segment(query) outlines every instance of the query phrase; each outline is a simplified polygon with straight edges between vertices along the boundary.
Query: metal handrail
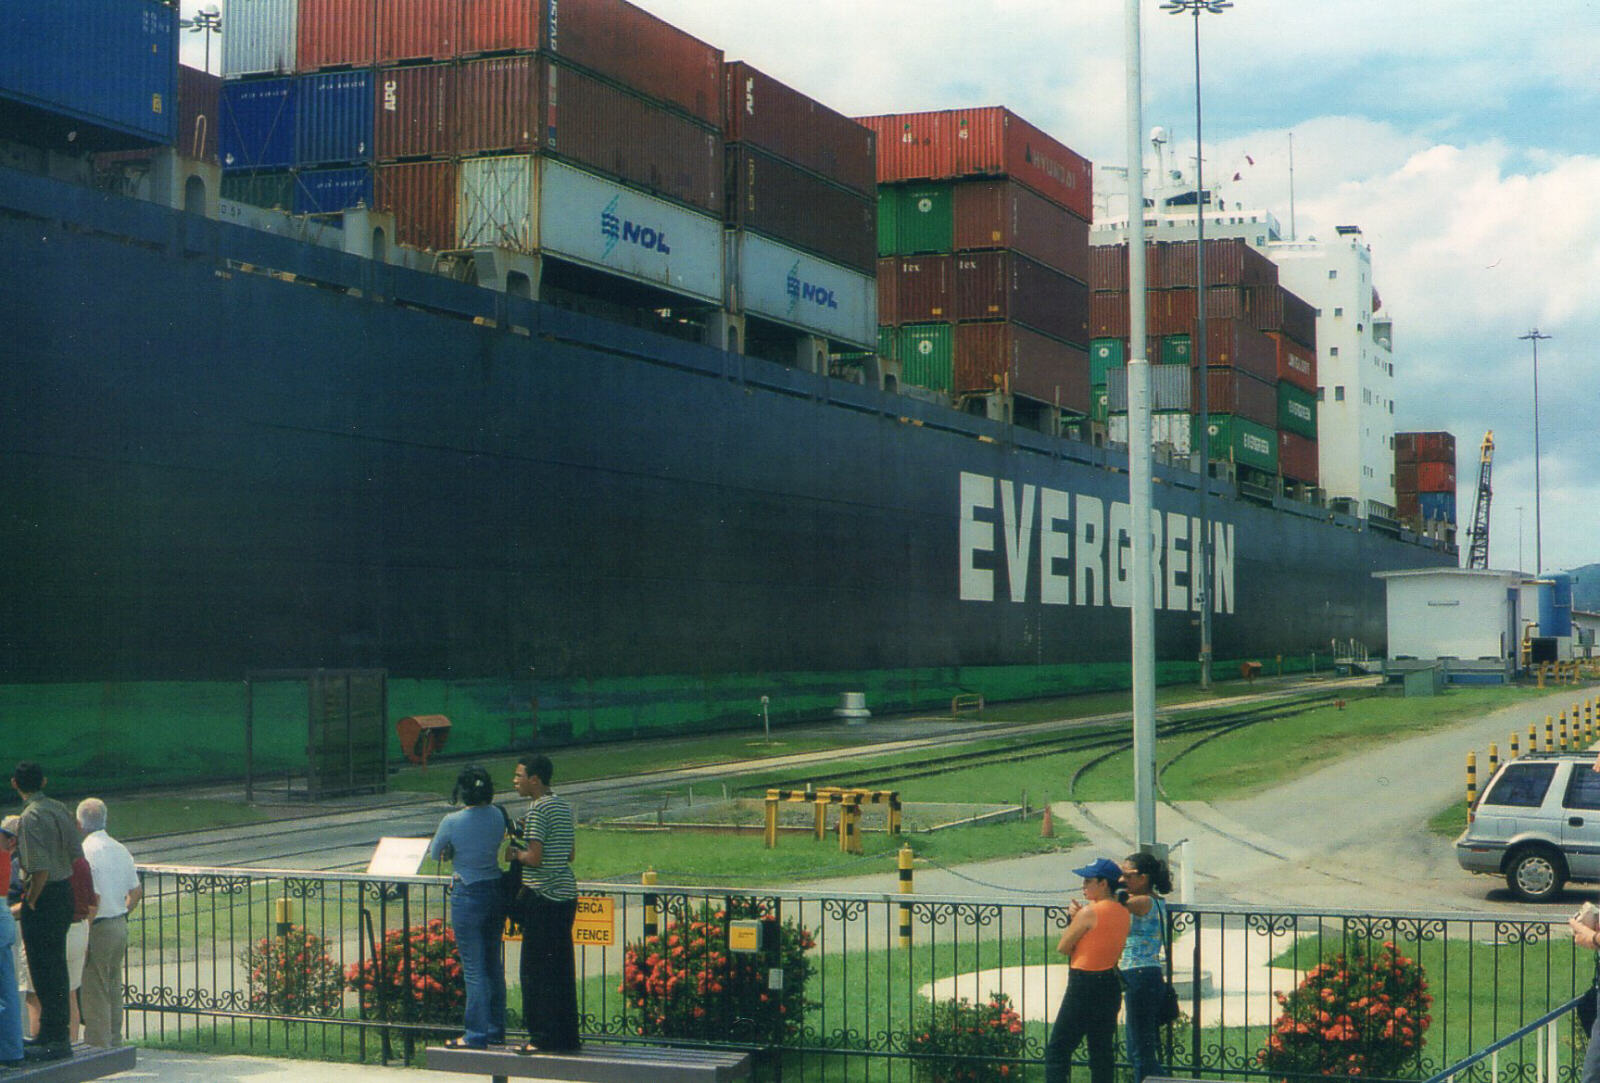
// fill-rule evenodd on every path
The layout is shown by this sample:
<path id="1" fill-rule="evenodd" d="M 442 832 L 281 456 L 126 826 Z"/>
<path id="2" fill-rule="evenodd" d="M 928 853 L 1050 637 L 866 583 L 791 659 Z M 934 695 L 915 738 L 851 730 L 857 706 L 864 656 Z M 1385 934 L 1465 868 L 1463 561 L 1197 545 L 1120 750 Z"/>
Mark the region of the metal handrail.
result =
<path id="1" fill-rule="evenodd" d="M 1423 1081 L 1423 1083 L 1444 1083 L 1468 1068 L 1490 1057 L 1500 1050 L 1523 1039 L 1532 1033 L 1558 1020 L 1575 1009 L 1584 998 L 1590 995 L 1590 990 L 1585 990 L 1582 994 L 1480 1050 Z"/>

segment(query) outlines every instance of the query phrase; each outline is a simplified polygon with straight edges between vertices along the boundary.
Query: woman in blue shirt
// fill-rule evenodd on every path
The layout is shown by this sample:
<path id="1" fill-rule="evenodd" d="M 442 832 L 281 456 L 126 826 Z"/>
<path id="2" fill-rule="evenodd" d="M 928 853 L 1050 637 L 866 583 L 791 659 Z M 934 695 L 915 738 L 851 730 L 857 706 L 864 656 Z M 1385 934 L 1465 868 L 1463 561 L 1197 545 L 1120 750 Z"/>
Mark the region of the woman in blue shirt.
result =
<path id="1" fill-rule="evenodd" d="M 1131 925 L 1118 966 L 1123 981 L 1125 1004 L 1125 1044 L 1133 1072 L 1133 1083 L 1142 1083 L 1146 1076 L 1162 1074 L 1159 1059 L 1160 1016 L 1165 994 L 1165 973 L 1164 946 L 1166 906 L 1160 896 L 1171 891 L 1170 873 L 1165 862 L 1150 853 L 1142 851 L 1129 856 L 1121 865 L 1122 879 L 1127 894 L 1124 902 L 1131 915 Z"/>
<path id="2" fill-rule="evenodd" d="M 466 989 L 465 1030 L 463 1036 L 447 1043 L 448 1047 L 481 1049 L 505 1042 L 505 982 L 501 932 L 506 916 L 500 889 L 499 847 L 507 833 L 509 817 L 493 802 L 493 784 L 486 769 L 475 765 L 461 769 L 452 794 L 452 803 L 461 802 L 465 807 L 445 815 L 430 845 L 429 856 L 437 860 L 452 859 L 451 919 Z"/>

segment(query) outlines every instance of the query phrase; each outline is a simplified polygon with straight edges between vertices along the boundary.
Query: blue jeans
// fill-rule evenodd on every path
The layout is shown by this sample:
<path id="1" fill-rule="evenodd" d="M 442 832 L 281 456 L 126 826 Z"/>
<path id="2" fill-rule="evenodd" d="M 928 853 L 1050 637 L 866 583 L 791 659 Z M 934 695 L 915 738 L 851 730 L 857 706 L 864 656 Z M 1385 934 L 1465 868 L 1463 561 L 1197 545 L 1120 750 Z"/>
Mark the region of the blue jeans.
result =
<path id="1" fill-rule="evenodd" d="M 505 1043 L 506 988 L 501 934 L 505 919 L 498 877 L 467 884 L 456 882 L 451 893 L 451 919 L 466 988 L 464 1043 L 476 1047 Z"/>
<path id="2" fill-rule="evenodd" d="M 1125 1006 L 1125 1043 L 1127 1055 L 1133 1071 L 1133 1083 L 1142 1083 L 1146 1076 L 1164 1074 L 1160 1061 L 1160 1013 L 1165 990 L 1164 972 L 1161 966 L 1145 966 L 1122 971 Z"/>
<path id="3" fill-rule="evenodd" d="M 0 1062 L 20 1060 L 23 1056 L 23 1026 L 21 1002 L 14 959 L 14 947 L 18 934 L 17 927 L 7 904 L 0 900 Z"/>

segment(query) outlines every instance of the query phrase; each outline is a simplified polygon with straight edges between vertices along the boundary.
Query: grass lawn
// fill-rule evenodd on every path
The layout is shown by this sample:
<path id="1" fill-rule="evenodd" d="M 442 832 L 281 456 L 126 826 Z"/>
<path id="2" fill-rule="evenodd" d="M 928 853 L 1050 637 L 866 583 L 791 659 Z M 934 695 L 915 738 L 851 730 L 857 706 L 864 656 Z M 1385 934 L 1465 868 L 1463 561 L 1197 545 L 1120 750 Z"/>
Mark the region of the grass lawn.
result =
<path id="1" fill-rule="evenodd" d="M 1447 839 L 1455 839 L 1467 827 L 1467 806 L 1465 798 L 1437 812 L 1428 822 L 1428 829 L 1431 833 Z"/>
<path id="2" fill-rule="evenodd" d="M 261 822 L 271 818 L 269 814 L 255 807 L 232 801 L 162 797 L 150 797 L 124 800 L 113 798 L 110 802 L 110 827 L 117 838 L 127 840 L 178 832 L 220 828 Z"/>

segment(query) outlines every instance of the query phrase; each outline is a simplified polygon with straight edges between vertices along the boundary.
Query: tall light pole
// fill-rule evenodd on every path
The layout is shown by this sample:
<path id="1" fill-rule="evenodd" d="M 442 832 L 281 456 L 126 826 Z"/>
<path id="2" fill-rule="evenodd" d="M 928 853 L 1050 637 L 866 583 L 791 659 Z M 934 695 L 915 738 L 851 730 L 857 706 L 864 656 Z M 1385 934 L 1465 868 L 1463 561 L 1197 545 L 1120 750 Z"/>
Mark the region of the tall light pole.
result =
<path id="1" fill-rule="evenodd" d="M 1553 337 L 1542 333 L 1536 327 L 1523 335 L 1518 340 L 1531 341 L 1533 353 L 1532 378 L 1533 388 L 1535 463 L 1535 527 L 1536 549 L 1536 575 L 1542 575 L 1542 523 L 1540 469 L 1540 435 L 1537 366 L 1538 343 Z"/>
<path id="2" fill-rule="evenodd" d="M 222 19 L 219 9 L 214 5 L 208 8 L 197 11 L 193 17 L 179 20 L 179 25 L 193 32 L 204 34 L 205 52 L 205 72 L 210 73 L 209 58 L 211 37 L 212 33 L 221 33 Z"/>
<path id="3" fill-rule="evenodd" d="M 1208 514 L 1210 463 L 1206 294 L 1204 218 L 1206 199 L 1203 177 L 1202 100 L 1199 18 L 1202 12 L 1220 14 L 1233 6 L 1231 0 L 1167 0 L 1160 8 L 1172 14 L 1190 13 L 1193 21 L 1196 135 L 1196 223 L 1197 227 L 1196 268 L 1197 309 L 1195 343 L 1198 378 L 1198 414 L 1200 477 L 1199 519 L 1200 533 L 1200 575 L 1196 601 L 1199 607 L 1201 638 L 1199 656 L 1202 689 L 1211 685 L 1213 580 L 1211 530 Z"/>
<path id="4" fill-rule="evenodd" d="M 1519 573 L 1524 572 L 1523 541 L 1523 517 L 1524 505 L 1518 505 L 1516 509 L 1519 514 L 1519 535 L 1518 562 L 1517 566 Z"/>

